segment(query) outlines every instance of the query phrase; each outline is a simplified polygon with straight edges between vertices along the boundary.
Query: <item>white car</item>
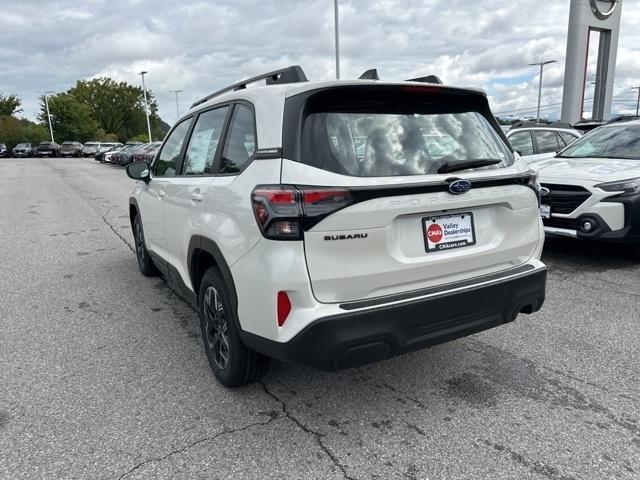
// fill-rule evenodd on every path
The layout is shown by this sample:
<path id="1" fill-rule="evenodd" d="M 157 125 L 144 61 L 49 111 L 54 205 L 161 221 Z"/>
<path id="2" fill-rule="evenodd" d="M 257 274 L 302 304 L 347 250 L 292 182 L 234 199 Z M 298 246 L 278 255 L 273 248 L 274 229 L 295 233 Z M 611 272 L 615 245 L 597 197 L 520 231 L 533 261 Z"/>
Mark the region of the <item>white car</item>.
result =
<path id="1" fill-rule="evenodd" d="M 514 320 L 518 314 L 539 311 L 545 296 L 546 269 L 539 259 L 544 242 L 536 176 L 510 149 L 490 110 L 484 92 L 416 82 L 386 83 L 374 80 L 309 82 L 298 66 L 265 74 L 223 89 L 194 104 L 169 132 L 152 165 L 140 161 L 127 166 L 127 174 L 138 181 L 129 203 L 139 268 L 145 276 L 159 271 L 199 308 L 205 351 L 217 379 L 228 387 L 255 381 L 265 372 L 270 357 L 331 370 L 357 366 L 468 335 Z M 247 88 L 248 84 L 266 80 L 267 85 Z M 434 152 L 429 152 L 430 137 L 436 138 Z M 359 157 L 358 137 L 366 143 Z"/>
<path id="2" fill-rule="evenodd" d="M 556 153 L 572 143 L 581 137 L 581 133 L 577 129 L 549 127 L 544 127 L 520 127 L 510 129 L 506 134 L 507 138 L 514 149 L 519 152 L 524 161 L 529 163 L 549 156 Z"/>
<path id="3" fill-rule="evenodd" d="M 640 245 L 640 120 L 635 120 L 602 126 L 585 135 L 554 157 L 531 163 L 530 167 L 539 172 L 542 200 L 541 210 L 546 233 L 586 239 L 602 240 Z"/>

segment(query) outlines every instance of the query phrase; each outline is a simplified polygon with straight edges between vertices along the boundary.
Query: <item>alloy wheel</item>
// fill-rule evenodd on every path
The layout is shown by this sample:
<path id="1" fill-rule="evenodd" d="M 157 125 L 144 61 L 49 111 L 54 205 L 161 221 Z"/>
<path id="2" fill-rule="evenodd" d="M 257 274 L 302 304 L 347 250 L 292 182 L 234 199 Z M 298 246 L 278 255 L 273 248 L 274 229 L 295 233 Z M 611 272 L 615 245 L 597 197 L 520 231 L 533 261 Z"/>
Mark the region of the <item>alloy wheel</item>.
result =
<path id="1" fill-rule="evenodd" d="M 218 368 L 223 369 L 227 367 L 229 360 L 229 337 L 228 326 L 225 313 L 224 308 L 217 290 L 213 286 L 209 286 L 205 292 L 204 301 L 204 312 L 206 328 L 206 339 L 214 361 Z"/>

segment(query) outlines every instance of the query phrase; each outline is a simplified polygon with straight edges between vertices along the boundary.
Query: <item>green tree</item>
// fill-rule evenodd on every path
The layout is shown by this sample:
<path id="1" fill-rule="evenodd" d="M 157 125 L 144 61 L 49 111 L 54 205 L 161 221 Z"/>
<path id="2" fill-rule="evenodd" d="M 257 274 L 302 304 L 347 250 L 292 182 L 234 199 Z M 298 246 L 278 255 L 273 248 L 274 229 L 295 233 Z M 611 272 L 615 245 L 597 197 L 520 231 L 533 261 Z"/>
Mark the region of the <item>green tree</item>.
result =
<path id="1" fill-rule="evenodd" d="M 93 117 L 88 106 L 80 101 L 74 96 L 68 93 L 59 93 L 48 98 L 49 108 L 54 136 L 59 143 L 67 140 L 83 142 L 96 139 L 104 133 L 99 124 Z M 42 123 L 42 125 L 47 126 L 47 114 L 43 96 L 41 99 L 41 111 L 38 118 Z"/>
<path id="2" fill-rule="evenodd" d="M 0 115 L 8 115 L 10 116 L 22 112 L 21 105 L 21 100 L 18 96 L 14 94 L 8 95 L 4 95 L 0 94 Z"/>
<path id="3" fill-rule="evenodd" d="M 6 144 L 9 151 L 18 144 L 23 142 L 38 143 L 49 138 L 48 130 L 42 126 L 29 121 L 25 119 L 19 119 L 15 117 L 7 115 L 0 115 L 0 141 Z"/>
<path id="4" fill-rule="evenodd" d="M 141 87 L 133 86 L 125 82 L 117 82 L 109 78 L 95 78 L 97 79 L 79 81 L 67 92 L 81 102 L 87 105 L 91 113 L 105 132 L 115 133 L 122 142 L 147 131 L 143 91 Z M 168 126 L 159 117 L 157 104 L 152 91 L 147 91 L 150 113 L 150 122 L 152 129 L 152 137 L 157 138 L 162 138 L 168 130 Z"/>

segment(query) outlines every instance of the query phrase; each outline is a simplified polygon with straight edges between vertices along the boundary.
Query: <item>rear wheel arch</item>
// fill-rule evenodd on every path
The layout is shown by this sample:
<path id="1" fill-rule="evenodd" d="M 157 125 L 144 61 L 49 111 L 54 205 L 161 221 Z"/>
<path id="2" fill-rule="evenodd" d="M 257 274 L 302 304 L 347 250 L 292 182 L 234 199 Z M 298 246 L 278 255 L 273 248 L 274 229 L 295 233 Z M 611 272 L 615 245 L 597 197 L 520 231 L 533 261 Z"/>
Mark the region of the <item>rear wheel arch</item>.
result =
<path id="1" fill-rule="evenodd" d="M 228 288 L 233 305 L 237 310 L 238 300 L 235 285 L 231 271 L 221 251 L 214 241 L 202 236 L 195 236 L 191 238 L 188 251 L 188 259 L 189 275 L 192 287 L 194 292 L 199 292 L 201 280 L 207 270 L 213 267 L 217 268 L 220 272 Z"/>
<path id="2" fill-rule="evenodd" d="M 137 201 L 133 198 L 131 198 L 129 202 L 129 206 L 130 222 L 133 229 L 133 221 L 135 217 L 135 216 L 140 215 L 139 207 L 138 206 Z"/>

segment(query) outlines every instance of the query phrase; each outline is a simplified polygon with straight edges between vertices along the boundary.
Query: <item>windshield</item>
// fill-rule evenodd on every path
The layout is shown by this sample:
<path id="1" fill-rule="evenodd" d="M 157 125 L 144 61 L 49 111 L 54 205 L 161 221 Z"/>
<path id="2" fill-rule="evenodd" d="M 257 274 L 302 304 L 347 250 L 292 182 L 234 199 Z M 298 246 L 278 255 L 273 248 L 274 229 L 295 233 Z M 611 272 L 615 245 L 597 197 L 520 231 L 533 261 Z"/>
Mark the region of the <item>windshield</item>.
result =
<path id="1" fill-rule="evenodd" d="M 557 157 L 568 158 L 583 158 L 588 157 L 626 159 L 633 159 L 640 160 L 640 124 L 615 125 L 599 127 L 588 134 L 582 137 L 561 152 Z"/>
<path id="2" fill-rule="evenodd" d="M 456 164 L 464 168 L 483 167 L 481 161 L 491 160 L 494 165 L 485 168 L 498 168 L 510 165 L 513 161 L 512 155 L 482 114 L 472 111 L 453 113 L 372 113 L 330 112 L 313 113 L 305 119 L 303 130 L 303 145 L 305 162 L 322 169 L 353 176 L 398 176 L 432 174 L 455 169 Z"/>

